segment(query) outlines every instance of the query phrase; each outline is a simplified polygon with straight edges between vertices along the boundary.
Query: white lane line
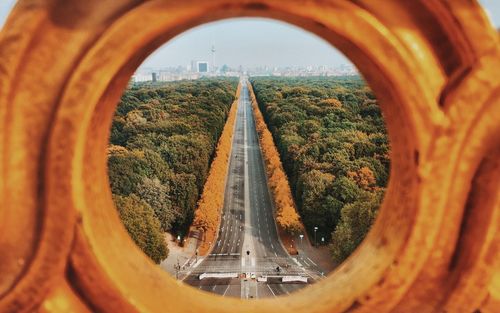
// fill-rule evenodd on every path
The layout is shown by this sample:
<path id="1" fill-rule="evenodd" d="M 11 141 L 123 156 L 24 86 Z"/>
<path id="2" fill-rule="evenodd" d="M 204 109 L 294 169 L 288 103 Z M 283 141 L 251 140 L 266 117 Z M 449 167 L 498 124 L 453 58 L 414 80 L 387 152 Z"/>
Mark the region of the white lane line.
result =
<path id="1" fill-rule="evenodd" d="M 275 251 L 274 253 L 277 258 L 277 253 Z"/>
<path id="2" fill-rule="evenodd" d="M 316 266 L 318 265 L 312 260 L 308 257 L 306 258 L 311 262 Z"/>
<path id="3" fill-rule="evenodd" d="M 204 259 L 205 258 L 199 258 L 197 262 L 193 265 L 193 268 L 195 268 L 199 266 Z"/>
<path id="4" fill-rule="evenodd" d="M 273 295 L 275 298 L 276 296 L 276 295 L 269 285 L 270 284 L 266 284 L 266 285 L 269 289 Z"/>
<path id="5" fill-rule="evenodd" d="M 240 256 L 240 253 L 218 253 L 214 254 L 209 254 L 209 256 L 228 256 L 226 255 L 235 256 Z"/>
<path id="6" fill-rule="evenodd" d="M 295 263 L 299 266 L 302 267 L 303 265 L 299 262 L 298 261 L 296 258 L 292 258 Z"/>
<path id="7" fill-rule="evenodd" d="M 231 285 L 227 285 L 227 287 L 224 292 L 222 296 L 224 297 L 226 294 L 230 286 Z"/>

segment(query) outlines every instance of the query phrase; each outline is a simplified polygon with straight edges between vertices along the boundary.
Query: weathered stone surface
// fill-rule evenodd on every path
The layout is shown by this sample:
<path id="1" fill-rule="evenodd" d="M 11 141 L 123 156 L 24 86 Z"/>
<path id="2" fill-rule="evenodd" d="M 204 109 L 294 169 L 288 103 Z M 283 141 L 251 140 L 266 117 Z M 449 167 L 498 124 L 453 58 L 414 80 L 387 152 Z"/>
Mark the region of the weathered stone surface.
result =
<path id="1" fill-rule="evenodd" d="M 315 312 L 320 313 L 353 312 L 359 313 L 496 312 L 500 309 L 500 82 L 500 39 L 478 4 L 470 0 L 357 0 L 210 0 L 148 0 L 20 0 L 0 35 L 0 312 L 40 311 L 45 312 L 235 312 Z M 106 151 L 109 128 L 116 104 L 133 71 L 145 57 L 169 39 L 183 31 L 205 22 L 237 16 L 269 17 L 289 22 L 315 33 L 339 48 L 358 66 L 377 95 L 385 115 L 393 149 L 391 180 L 379 218 L 365 241 L 352 257 L 327 279 L 290 297 L 261 301 L 245 301 L 218 298 L 180 285 L 143 256 L 128 237 L 113 207 L 106 171 Z"/>

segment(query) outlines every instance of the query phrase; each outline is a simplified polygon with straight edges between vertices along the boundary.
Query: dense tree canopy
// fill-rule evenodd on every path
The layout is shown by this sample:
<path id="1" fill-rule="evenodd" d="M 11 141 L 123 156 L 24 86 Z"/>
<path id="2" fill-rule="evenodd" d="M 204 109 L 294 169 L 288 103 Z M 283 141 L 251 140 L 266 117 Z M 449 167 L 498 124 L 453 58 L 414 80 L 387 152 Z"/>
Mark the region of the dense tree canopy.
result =
<path id="1" fill-rule="evenodd" d="M 156 84 L 133 84 L 123 95 L 112 124 L 110 143 L 108 151 L 108 171 L 115 202 L 124 223 L 132 238 L 155 262 L 159 262 L 166 257 L 167 251 L 165 242 L 158 239 L 165 230 L 184 234 L 193 219 L 195 207 L 205 182 L 218 140 L 221 134 L 230 108 L 235 96 L 238 79 L 233 79 L 206 79 Z"/>
<path id="2" fill-rule="evenodd" d="M 260 107 L 276 144 L 302 218 L 308 232 L 312 235 L 314 226 L 319 227 L 318 238 L 325 237 L 325 241 L 331 241 L 333 259 L 338 262 L 343 261 L 363 239 L 376 216 L 389 175 L 389 146 L 384 121 L 374 95 L 360 77 L 342 77 L 340 78 L 252 78 L 251 81 Z"/>
<path id="3" fill-rule="evenodd" d="M 143 251 L 147 252 L 148 255 L 154 262 L 159 263 L 168 256 L 168 250 L 163 235 L 161 231 L 160 224 L 154 213 L 153 209 L 144 201 L 135 195 L 133 194 L 129 196 L 124 196 L 114 195 L 113 198 L 118 210 L 124 225 L 134 241 Z"/>

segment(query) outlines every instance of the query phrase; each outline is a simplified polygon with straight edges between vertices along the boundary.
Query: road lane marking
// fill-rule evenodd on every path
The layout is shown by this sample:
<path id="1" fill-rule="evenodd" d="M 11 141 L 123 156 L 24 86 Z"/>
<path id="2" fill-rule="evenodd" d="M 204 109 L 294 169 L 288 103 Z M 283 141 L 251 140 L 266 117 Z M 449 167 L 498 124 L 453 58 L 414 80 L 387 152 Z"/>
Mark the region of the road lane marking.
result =
<path id="1" fill-rule="evenodd" d="M 224 292 L 222 296 L 224 297 L 226 294 L 230 286 L 231 285 L 227 285 L 227 287 Z"/>
<path id="2" fill-rule="evenodd" d="M 298 266 L 303 267 L 303 266 L 296 258 L 292 258 L 293 260 Z"/>
<path id="3" fill-rule="evenodd" d="M 312 260 L 308 257 L 306 258 L 315 265 L 317 266 L 317 264 Z"/>
<path id="4" fill-rule="evenodd" d="M 270 284 L 266 284 L 266 285 L 269 289 L 273 295 L 275 298 L 276 296 L 276 295 L 272 289 L 269 285 Z"/>

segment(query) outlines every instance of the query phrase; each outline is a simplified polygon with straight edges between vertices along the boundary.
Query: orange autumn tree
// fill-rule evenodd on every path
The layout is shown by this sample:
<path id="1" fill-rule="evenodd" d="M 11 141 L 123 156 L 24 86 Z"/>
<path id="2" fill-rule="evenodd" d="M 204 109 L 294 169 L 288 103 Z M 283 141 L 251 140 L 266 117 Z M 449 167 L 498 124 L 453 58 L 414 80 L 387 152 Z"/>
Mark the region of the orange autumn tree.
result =
<path id="1" fill-rule="evenodd" d="M 360 187 L 365 190 L 369 190 L 373 189 L 376 184 L 376 180 L 373 171 L 368 168 L 367 166 L 363 167 L 357 171 L 349 171 L 347 172 L 347 176 L 355 181 L 358 185 Z"/>
<path id="2" fill-rule="evenodd" d="M 237 90 L 236 99 L 233 103 L 231 108 L 225 125 L 217 146 L 214 160 L 213 161 L 206 181 L 204 187 L 203 192 L 197 205 L 191 230 L 201 230 L 203 235 L 199 244 L 199 255 L 205 255 L 210 249 L 211 244 L 215 240 L 220 221 L 221 212 L 223 207 L 224 201 L 225 179 L 227 175 L 228 164 L 232 148 L 232 144 L 234 132 L 234 127 L 241 85 L 239 85 Z"/>
<path id="3" fill-rule="evenodd" d="M 288 179 L 283 169 L 278 151 L 274 143 L 273 137 L 268 129 L 263 116 L 257 104 L 251 84 L 247 83 L 251 95 L 252 105 L 256 127 L 262 152 L 265 162 L 269 186 L 271 190 L 275 206 L 275 215 L 277 224 L 280 229 L 285 231 L 289 234 L 294 234 L 304 229 L 302 224 L 293 199 Z"/>

